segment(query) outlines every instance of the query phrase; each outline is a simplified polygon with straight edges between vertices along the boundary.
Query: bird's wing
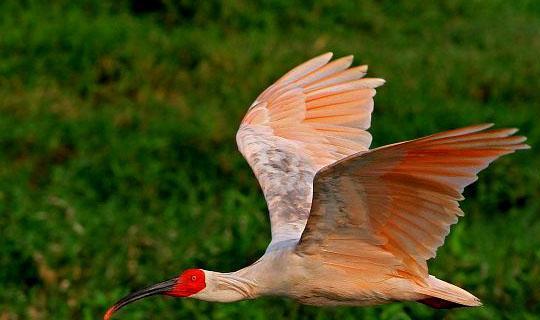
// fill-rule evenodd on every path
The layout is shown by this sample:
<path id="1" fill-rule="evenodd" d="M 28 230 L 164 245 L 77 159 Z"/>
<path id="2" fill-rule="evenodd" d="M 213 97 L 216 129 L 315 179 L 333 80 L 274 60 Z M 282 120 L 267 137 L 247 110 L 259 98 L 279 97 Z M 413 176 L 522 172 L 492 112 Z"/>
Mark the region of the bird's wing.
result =
<path id="1" fill-rule="evenodd" d="M 320 168 L 354 153 L 368 149 L 372 138 L 366 130 L 370 125 L 371 114 L 373 107 L 374 88 L 385 83 L 382 79 L 360 79 L 366 74 L 367 66 L 350 67 L 353 59 L 349 56 L 329 62 L 333 54 L 327 53 L 312 59 L 291 70 L 263 92 L 250 107 L 242 122 L 237 135 L 237 142 L 239 149 L 252 168 L 262 188 L 269 207 L 272 231 L 272 243 L 299 238 L 306 222 L 311 205 L 313 177 Z"/>
<path id="2" fill-rule="evenodd" d="M 422 281 L 427 277 L 426 260 L 435 256 L 437 248 L 441 246 L 452 225 L 463 215 L 457 202 L 463 199 L 462 193 L 464 188 L 476 180 L 479 172 L 500 156 L 528 147 L 524 142 L 526 137 L 512 136 L 517 130 L 513 129 L 485 130 L 492 125 L 478 125 L 436 134 L 422 138 L 379 148 L 350 156 L 321 170 L 314 179 L 313 203 L 307 224 L 297 248 L 301 254 L 318 254 L 328 263 L 359 269 L 369 263 L 380 267 L 394 265 L 390 272 Z"/>

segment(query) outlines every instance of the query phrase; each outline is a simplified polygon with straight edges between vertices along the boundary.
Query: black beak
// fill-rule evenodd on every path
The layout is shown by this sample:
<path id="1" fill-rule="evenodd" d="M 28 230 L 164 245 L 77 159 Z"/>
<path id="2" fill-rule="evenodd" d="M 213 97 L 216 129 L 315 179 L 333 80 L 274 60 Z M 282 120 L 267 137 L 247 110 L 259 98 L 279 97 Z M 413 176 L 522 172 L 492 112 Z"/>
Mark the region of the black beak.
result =
<path id="1" fill-rule="evenodd" d="M 117 311 L 126 305 L 146 297 L 159 294 L 163 294 L 173 289 L 177 281 L 177 278 L 173 278 L 153 285 L 137 291 L 130 294 L 126 296 L 117 302 L 110 308 L 107 311 L 104 317 L 104 320 L 109 320 L 113 313 Z"/>

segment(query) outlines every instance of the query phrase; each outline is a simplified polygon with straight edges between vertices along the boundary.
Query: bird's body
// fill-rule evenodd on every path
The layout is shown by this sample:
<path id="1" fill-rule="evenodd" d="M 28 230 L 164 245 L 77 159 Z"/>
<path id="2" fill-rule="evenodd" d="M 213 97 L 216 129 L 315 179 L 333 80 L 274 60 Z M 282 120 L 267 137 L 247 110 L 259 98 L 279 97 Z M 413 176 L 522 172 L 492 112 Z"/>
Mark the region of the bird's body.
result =
<path id="1" fill-rule="evenodd" d="M 266 296 L 286 296 L 305 304 L 324 306 L 346 305 L 361 306 L 380 304 L 396 301 L 418 301 L 437 308 L 481 305 L 479 299 L 462 289 L 429 275 L 426 261 L 433 257 L 458 217 L 463 215 L 457 202 L 462 199 L 463 188 L 476 180 L 477 173 L 498 157 L 527 147 L 524 137 L 514 136 L 515 129 L 486 130 L 492 125 L 471 126 L 370 150 L 371 137 L 367 130 L 370 125 L 375 88 L 385 83 L 380 79 L 362 79 L 367 70 L 367 66 L 351 67 L 351 56 L 329 62 L 332 54 L 324 54 L 296 67 L 263 92 L 249 108 L 236 136 L 239 149 L 250 165 L 258 179 L 267 202 L 270 215 L 272 240 L 264 255 L 252 265 L 233 273 L 222 273 L 198 269 L 188 269 L 178 277 L 144 289 L 127 296 L 109 309 L 105 318 L 128 303 L 150 295 L 159 294 L 220 302 L 229 302 Z"/>
<path id="2" fill-rule="evenodd" d="M 229 274 L 214 273 L 206 270 L 207 278 L 215 279 L 219 282 L 235 281 L 237 285 L 234 289 L 221 297 L 221 302 L 226 302 L 256 298 L 260 296 L 285 296 L 304 304 L 320 306 L 331 306 L 348 305 L 363 306 L 381 304 L 401 300 L 418 300 L 427 296 L 415 292 L 415 283 L 401 278 L 383 278 L 375 271 L 363 273 L 361 277 L 353 277 L 351 273 L 325 264 L 316 257 L 298 255 L 295 251 L 295 246 L 291 246 L 268 252 L 254 264 L 248 267 Z M 212 288 L 207 288 L 211 295 L 206 292 L 193 296 L 205 298 L 216 295 L 219 290 L 212 292 Z M 280 274 L 275 274 L 278 269 Z"/>

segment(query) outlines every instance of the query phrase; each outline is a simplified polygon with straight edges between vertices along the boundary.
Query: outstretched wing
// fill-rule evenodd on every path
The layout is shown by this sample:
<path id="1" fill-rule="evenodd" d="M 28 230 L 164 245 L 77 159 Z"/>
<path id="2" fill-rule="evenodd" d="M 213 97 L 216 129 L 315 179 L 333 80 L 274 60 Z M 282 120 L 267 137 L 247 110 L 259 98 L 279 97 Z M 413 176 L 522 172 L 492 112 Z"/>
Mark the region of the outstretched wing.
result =
<path id="1" fill-rule="evenodd" d="M 427 277 L 426 260 L 435 256 L 437 248 L 441 246 L 452 225 L 463 215 L 457 202 L 463 199 L 462 193 L 464 188 L 476 180 L 479 172 L 500 156 L 528 147 L 524 142 L 527 138 L 513 135 L 517 130 L 513 129 L 485 130 L 492 125 L 479 125 L 445 132 L 410 141 L 379 148 L 363 153 L 353 155 L 323 169 L 315 176 L 313 202 L 309 219 L 297 249 L 302 254 L 319 254 L 328 263 L 346 267 L 360 268 L 368 263 L 383 266 L 396 265 L 391 272 L 422 281 Z"/>
<path id="2" fill-rule="evenodd" d="M 374 88 L 385 83 L 380 79 L 361 79 L 366 73 L 368 67 L 362 66 L 350 68 L 353 58 L 349 56 L 329 62 L 333 54 L 327 53 L 306 62 L 290 71 L 262 93 L 251 106 L 244 118 L 237 134 L 237 141 L 239 149 L 252 168 L 262 188 L 269 208 L 273 243 L 299 238 L 305 225 L 311 205 L 313 177 L 320 168 L 359 151 L 367 150 L 371 141 L 371 135 L 366 131 L 369 127 L 375 92 Z"/>

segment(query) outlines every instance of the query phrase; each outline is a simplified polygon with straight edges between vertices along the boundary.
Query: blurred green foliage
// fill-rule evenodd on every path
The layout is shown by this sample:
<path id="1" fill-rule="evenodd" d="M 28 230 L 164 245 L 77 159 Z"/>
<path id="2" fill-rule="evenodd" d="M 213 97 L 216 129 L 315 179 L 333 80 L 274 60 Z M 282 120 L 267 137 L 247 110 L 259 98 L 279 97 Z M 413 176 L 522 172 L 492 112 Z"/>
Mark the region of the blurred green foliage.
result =
<path id="1" fill-rule="evenodd" d="M 369 308 L 318 308 L 299 305 L 286 299 L 270 298 L 231 304 L 217 304 L 181 299 L 151 298 L 124 309 L 118 319 L 539 319 L 540 309 L 540 155 L 537 150 L 540 143 L 540 1 L 364 1 L 360 2 L 306 1 L 301 5 L 282 0 L 256 4 L 250 1 L 89 1 L 0 1 L 0 319 L 97 319 L 109 305 L 129 291 L 171 277 L 186 268 L 195 266 L 227 272 L 250 264 L 262 254 L 270 238 L 265 203 L 250 169 L 236 150 L 234 136 L 242 116 L 255 96 L 291 67 L 325 51 L 334 51 L 337 56 L 354 53 L 358 63 L 370 64 L 370 74 L 388 80 L 376 98 L 372 131 L 376 146 L 475 123 L 489 122 L 520 128 L 534 149 L 505 157 L 480 175 L 480 181 L 466 190 L 465 217 L 456 226 L 430 267 L 432 274 L 468 289 L 484 301 L 483 308 L 438 311 L 412 302 Z"/>

